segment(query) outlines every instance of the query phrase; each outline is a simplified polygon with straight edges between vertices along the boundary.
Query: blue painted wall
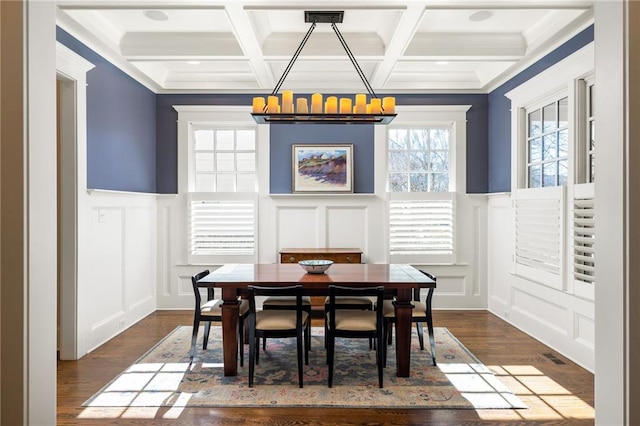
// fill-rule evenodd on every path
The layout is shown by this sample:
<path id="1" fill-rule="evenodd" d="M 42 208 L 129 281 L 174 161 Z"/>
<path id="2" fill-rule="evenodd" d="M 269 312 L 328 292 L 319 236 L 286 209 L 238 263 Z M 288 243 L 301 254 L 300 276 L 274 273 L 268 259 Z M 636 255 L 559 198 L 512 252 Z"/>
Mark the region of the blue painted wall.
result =
<path id="1" fill-rule="evenodd" d="M 511 191 L 511 102 L 504 94 L 508 92 L 594 40 L 594 27 L 591 25 L 555 50 L 494 90 L 489 94 L 488 139 L 489 154 L 488 159 L 488 189 L 490 193 Z"/>
<path id="2" fill-rule="evenodd" d="M 156 193 L 156 95 L 151 91 L 127 75 L 98 54 L 58 27 L 55 32 L 58 41 L 96 66 L 87 75 L 87 188 L 152 193 Z"/>
<path id="3" fill-rule="evenodd" d="M 315 124 L 311 125 L 305 124 L 296 125 L 278 124 L 270 124 L 270 136 L 271 140 L 270 149 L 270 193 L 292 193 L 292 144 L 323 143 L 353 143 L 354 178 L 353 185 L 355 193 L 374 193 L 374 125 L 347 125 Z"/>
<path id="4" fill-rule="evenodd" d="M 343 141 L 357 143 L 354 149 L 354 191 L 358 193 L 373 193 L 374 179 L 384 179 L 369 165 L 373 165 L 373 145 L 363 141 L 373 140 L 371 126 L 361 125 L 354 126 L 318 125 L 272 125 L 270 129 L 271 150 L 270 167 L 270 192 L 275 193 L 291 193 L 291 144 L 305 141 L 312 142 Z M 463 94 L 441 95 L 415 94 L 417 95 L 396 95 L 396 104 L 401 105 L 473 105 L 467 114 L 467 193 L 486 193 L 488 189 L 488 134 L 487 130 L 488 114 L 488 105 L 487 94 L 467 95 Z M 253 95 L 195 95 L 157 95 L 157 125 L 156 132 L 158 136 L 157 155 L 157 188 L 159 193 L 177 193 L 177 114 L 172 105 L 251 105 Z"/>

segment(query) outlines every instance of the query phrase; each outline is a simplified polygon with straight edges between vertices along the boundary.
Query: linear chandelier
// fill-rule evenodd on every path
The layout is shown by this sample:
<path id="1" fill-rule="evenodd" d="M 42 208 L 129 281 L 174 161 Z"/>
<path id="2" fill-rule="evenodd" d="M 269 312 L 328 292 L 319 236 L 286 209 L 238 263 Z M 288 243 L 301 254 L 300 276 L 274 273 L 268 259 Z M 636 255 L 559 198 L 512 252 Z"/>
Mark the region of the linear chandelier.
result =
<path id="1" fill-rule="evenodd" d="M 253 97 L 252 116 L 258 124 L 278 123 L 355 124 L 388 124 L 396 117 L 394 97 L 379 98 L 371 86 L 335 23 L 342 23 L 344 11 L 305 11 L 305 23 L 310 21 L 311 25 L 276 85 L 266 102 L 264 97 Z M 292 67 L 315 28 L 317 23 L 330 23 L 332 28 L 368 92 L 371 100 L 367 103 L 367 95 L 363 93 L 355 94 L 355 102 L 349 97 L 329 96 L 323 104 L 323 95 L 319 93 L 312 94 L 310 108 L 307 97 L 300 96 L 296 98 L 294 103 L 293 90 L 283 90 L 280 104 L 280 98 L 277 94 Z"/>

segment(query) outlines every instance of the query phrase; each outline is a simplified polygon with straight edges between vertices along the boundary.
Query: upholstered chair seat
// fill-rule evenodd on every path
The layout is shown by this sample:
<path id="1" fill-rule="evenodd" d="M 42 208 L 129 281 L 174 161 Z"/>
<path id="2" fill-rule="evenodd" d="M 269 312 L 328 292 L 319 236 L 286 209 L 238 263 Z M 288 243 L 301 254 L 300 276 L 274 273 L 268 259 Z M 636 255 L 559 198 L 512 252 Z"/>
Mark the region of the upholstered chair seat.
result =
<path id="1" fill-rule="evenodd" d="M 202 305 L 201 310 L 201 316 L 211 316 L 222 317 L 222 305 L 223 301 L 218 299 L 214 299 L 209 301 Z M 244 316 L 248 313 L 249 309 L 249 305 L 248 300 L 242 299 L 239 308 L 239 315 Z"/>

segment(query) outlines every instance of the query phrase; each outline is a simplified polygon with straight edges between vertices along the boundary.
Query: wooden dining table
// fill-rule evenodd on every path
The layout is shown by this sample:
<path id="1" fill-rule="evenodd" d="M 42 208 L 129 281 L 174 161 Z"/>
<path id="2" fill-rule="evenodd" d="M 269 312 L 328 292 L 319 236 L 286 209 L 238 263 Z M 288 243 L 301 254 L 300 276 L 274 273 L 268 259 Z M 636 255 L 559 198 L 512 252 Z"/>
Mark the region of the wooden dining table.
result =
<path id="1" fill-rule="evenodd" d="M 302 284 L 304 293 L 310 295 L 327 295 L 329 284 L 357 287 L 384 286 L 386 293 L 395 295 L 396 323 L 396 346 L 397 376 L 408 377 L 410 372 L 410 357 L 412 318 L 412 296 L 414 288 L 435 288 L 436 282 L 411 265 L 403 264 L 364 264 L 333 264 L 324 274 L 314 274 L 306 273 L 299 264 L 225 264 L 198 281 L 198 286 L 204 288 L 220 288 L 222 292 L 222 320 L 224 371 L 225 376 L 237 376 L 239 300 L 238 296 L 246 295 L 246 289 L 248 285 L 282 286 L 296 284 Z"/>

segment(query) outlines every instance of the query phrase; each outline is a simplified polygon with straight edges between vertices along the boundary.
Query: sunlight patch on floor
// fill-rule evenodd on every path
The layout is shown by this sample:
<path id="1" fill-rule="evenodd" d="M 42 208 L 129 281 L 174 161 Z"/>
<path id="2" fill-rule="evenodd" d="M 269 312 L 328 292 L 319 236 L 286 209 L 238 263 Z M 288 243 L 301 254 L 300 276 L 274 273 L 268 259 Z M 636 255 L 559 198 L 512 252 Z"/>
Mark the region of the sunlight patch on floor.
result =
<path id="1" fill-rule="evenodd" d="M 450 363 L 439 363 L 438 367 L 461 394 L 466 399 L 477 409 L 482 409 L 505 405 L 505 399 L 511 405 L 517 407 L 526 408 L 518 399 L 510 394 L 510 390 L 499 380 L 491 372 L 491 370 L 482 364 Z"/>
<path id="2" fill-rule="evenodd" d="M 574 419 L 587 420 L 595 418 L 595 409 L 591 406 L 533 366 L 521 365 L 506 365 L 504 366 L 488 366 L 488 369 L 518 397 L 530 408 L 525 410 L 478 410 L 478 414 L 482 420 L 500 421 L 527 420 L 559 420 Z"/>
<path id="3" fill-rule="evenodd" d="M 463 363 L 451 364 L 442 363 L 437 366 L 465 398 L 473 404 L 479 417 L 484 420 L 500 422 L 511 421 L 541 421 L 575 419 L 586 420 L 595 418 L 595 409 L 533 366 L 520 365 L 486 366 L 479 364 L 467 364 Z M 150 419 L 155 418 L 178 419 L 187 405 L 192 395 L 185 393 L 176 393 L 185 373 L 190 369 L 189 363 L 147 363 L 133 365 L 114 381 L 79 414 L 77 418 L 90 419 L 126 418 L 131 419 Z M 513 409 L 485 409 L 505 400 L 514 406 L 523 405 L 529 408 Z M 204 366 L 208 368 L 222 368 L 222 364 L 213 363 Z M 164 409 L 158 407 L 165 404 Z"/>
<path id="4" fill-rule="evenodd" d="M 189 363 L 142 363 L 133 365 L 114 381 L 90 403 L 89 407 L 80 414 L 78 418 L 155 418 L 161 406 L 168 404 L 172 407 L 165 413 L 164 418 L 178 418 L 188 403 L 191 395 L 183 393 L 176 394 L 186 372 L 190 367 Z"/>
<path id="5" fill-rule="evenodd" d="M 595 415 L 595 409 L 574 395 L 565 395 L 557 396 L 554 395 L 550 396 L 541 396 L 542 400 L 560 413 L 564 418 L 587 419 L 594 419 Z"/>

